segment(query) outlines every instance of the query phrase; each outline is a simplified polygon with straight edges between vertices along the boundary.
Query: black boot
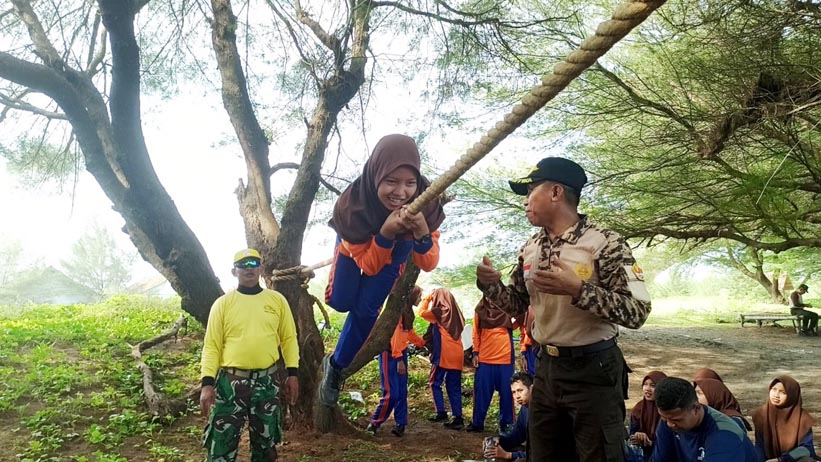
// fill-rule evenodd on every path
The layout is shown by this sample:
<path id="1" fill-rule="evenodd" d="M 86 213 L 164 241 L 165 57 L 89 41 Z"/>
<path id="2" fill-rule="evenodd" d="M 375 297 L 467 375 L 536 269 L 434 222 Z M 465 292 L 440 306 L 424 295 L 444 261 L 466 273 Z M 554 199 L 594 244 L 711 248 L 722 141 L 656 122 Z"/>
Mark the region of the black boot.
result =
<path id="1" fill-rule="evenodd" d="M 398 437 L 402 437 L 405 431 L 406 426 L 404 425 L 396 425 L 391 431 L 391 433 Z"/>
<path id="2" fill-rule="evenodd" d="M 446 422 L 443 427 L 453 430 L 460 430 L 464 428 L 464 421 L 462 416 L 454 416 L 451 422 Z"/>
<path id="3" fill-rule="evenodd" d="M 440 422 L 447 421 L 448 417 L 448 416 L 446 412 L 440 412 L 435 415 L 428 418 L 428 421 L 433 422 Z"/>

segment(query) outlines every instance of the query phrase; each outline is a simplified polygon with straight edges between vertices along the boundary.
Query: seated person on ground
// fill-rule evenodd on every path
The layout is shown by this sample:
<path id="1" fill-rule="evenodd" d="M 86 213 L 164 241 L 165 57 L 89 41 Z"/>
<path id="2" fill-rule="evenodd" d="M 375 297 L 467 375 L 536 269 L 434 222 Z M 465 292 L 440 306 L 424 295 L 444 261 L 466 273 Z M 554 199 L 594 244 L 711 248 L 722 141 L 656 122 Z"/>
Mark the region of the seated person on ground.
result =
<path id="1" fill-rule="evenodd" d="M 528 407 L 530 403 L 530 394 L 533 383 L 533 376 L 524 371 L 514 372 L 510 380 L 510 385 L 513 397 L 516 403 L 520 405 L 519 412 L 515 424 L 510 431 L 500 434 L 495 440 L 496 444 L 485 453 L 485 458 L 491 457 L 495 460 L 519 460 L 523 461 L 527 459 L 526 452 L 522 449 L 526 442 L 527 435 L 528 413 Z"/>
<path id="2" fill-rule="evenodd" d="M 759 462 L 755 449 L 746 434 L 731 418 L 713 409 L 698 402 L 694 388 L 691 383 L 681 378 L 670 377 L 659 381 L 654 390 L 656 405 L 663 422 L 657 427 L 655 445 L 651 461 L 660 462 Z"/>
<path id="3" fill-rule="evenodd" d="M 630 414 L 629 433 L 629 442 L 634 445 L 641 447 L 644 454 L 644 460 L 648 460 L 652 454 L 653 442 L 655 438 L 656 429 L 661 419 L 656 406 L 654 392 L 656 384 L 668 376 L 660 371 L 651 371 L 644 378 L 642 382 L 642 390 L 643 398 L 633 408 Z"/>
<path id="4" fill-rule="evenodd" d="M 803 410 L 800 386 L 791 376 L 778 376 L 771 382 L 769 390 L 769 397 L 766 403 L 757 409 L 753 416 L 755 431 L 755 447 L 759 456 L 759 460 L 770 462 L 802 462 L 816 460 L 816 454 L 814 450 L 812 426 L 816 420 L 807 411 Z"/>
<path id="5" fill-rule="evenodd" d="M 732 393 L 723 382 L 715 379 L 704 378 L 694 380 L 694 384 L 697 396 L 700 403 L 711 407 L 732 418 L 745 431 L 749 431 L 753 429 L 749 422 L 744 418 L 739 405 L 736 399 Z"/>
<path id="6" fill-rule="evenodd" d="M 717 380 L 723 383 L 723 380 L 719 374 L 714 370 L 710 368 L 704 367 L 697 370 L 694 374 L 693 380 L 704 378 L 708 378 Z"/>

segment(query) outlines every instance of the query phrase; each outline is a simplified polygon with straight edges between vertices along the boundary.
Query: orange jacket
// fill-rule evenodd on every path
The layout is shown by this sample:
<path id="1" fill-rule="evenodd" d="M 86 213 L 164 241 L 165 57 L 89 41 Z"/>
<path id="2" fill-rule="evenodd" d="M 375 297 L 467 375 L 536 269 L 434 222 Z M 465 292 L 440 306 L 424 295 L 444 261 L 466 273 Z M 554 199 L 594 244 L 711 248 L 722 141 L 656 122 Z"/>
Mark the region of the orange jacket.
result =
<path id="1" fill-rule="evenodd" d="M 420 306 L 419 316 L 420 316 L 431 324 L 435 324 L 437 331 L 433 334 L 439 338 L 440 351 L 432 351 L 432 362 L 442 368 L 462 371 L 464 362 L 464 350 L 461 338 L 453 339 L 449 333 L 438 323 L 435 316 L 429 307 L 430 297 L 428 296 L 423 301 Z M 436 364 L 436 358 L 438 358 L 438 364 Z M 433 344 L 437 344 L 436 339 Z"/>
<path id="2" fill-rule="evenodd" d="M 478 354 L 479 362 L 487 364 L 513 364 L 513 357 L 512 330 L 504 327 L 499 327 L 487 329 L 480 326 L 474 325 L 473 334 L 473 352 L 474 356 Z M 517 328 L 518 322 L 512 327 Z"/>
<path id="3" fill-rule="evenodd" d="M 425 344 L 424 340 L 419 336 L 416 333 L 413 329 L 408 330 L 404 330 L 401 317 L 391 338 L 391 356 L 394 358 L 398 358 L 402 357 L 404 352 L 408 347 L 408 343 L 411 343 L 419 347 L 423 347 Z"/>
<path id="4" fill-rule="evenodd" d="M 373 236 L 370 241 L 362 244 L 353 244 L 343 240 L 339 246 L 339 253 L 352 258 L 364 274 L 371 276 L 376 275 L 383 267 L 391 262 L 391 255 L 393 247 L 384 247 L 377 242 L 377 236 Z M 429 272 L 436 268 L 438 264 L 440 248 L 438 241 L 440 234 L 438 230 L 431 233 L 431 237 L 433 245 L 426 253 L 420 254 L 414 251 L 413 254 L 413 261 L 423 271 Z"/>

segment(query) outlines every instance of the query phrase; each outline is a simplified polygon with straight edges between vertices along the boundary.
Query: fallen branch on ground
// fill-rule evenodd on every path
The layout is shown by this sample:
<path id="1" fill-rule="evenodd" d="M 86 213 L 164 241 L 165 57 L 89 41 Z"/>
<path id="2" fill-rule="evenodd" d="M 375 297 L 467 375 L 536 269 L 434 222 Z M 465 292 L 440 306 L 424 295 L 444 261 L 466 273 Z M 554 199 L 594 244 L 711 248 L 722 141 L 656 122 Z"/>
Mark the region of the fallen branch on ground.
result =
<path id="1" fill-rule="evenodd" d="M 183 414 L 187 407 L 185 402 L 175 399 L 168 399 L 154 389 L 153 377 L 153 373 L 150 368 L 142 359 L 142 352 L 172 338 L 176 339 L 178 333 L 181 328 L 187 326 L 187 318 L 181 316 L 170 330 L 156 337 L 143 341 L 136 345 L 129 345 L 131 348 L 131 354 L 137 363 L 138 369 L 142 372 L 143 378 L 143 389 L 150 414 L 154 417 L 164 420 L 168 416 L 177 416 Z"/>

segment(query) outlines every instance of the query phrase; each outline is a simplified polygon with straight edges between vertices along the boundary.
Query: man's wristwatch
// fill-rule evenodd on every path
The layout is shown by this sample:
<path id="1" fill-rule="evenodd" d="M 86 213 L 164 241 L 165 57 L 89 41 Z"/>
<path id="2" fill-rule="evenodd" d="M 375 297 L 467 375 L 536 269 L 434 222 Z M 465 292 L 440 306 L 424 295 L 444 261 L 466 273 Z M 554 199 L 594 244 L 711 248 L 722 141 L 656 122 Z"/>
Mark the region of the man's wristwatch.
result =
<path id="1" fill-rule="evenodd" d="M 427 234 L 417 239 L 415 239 L 416 242 L 420 244 L 428 244 L 432 242 L 432 237 L 430 233 Z"/>

